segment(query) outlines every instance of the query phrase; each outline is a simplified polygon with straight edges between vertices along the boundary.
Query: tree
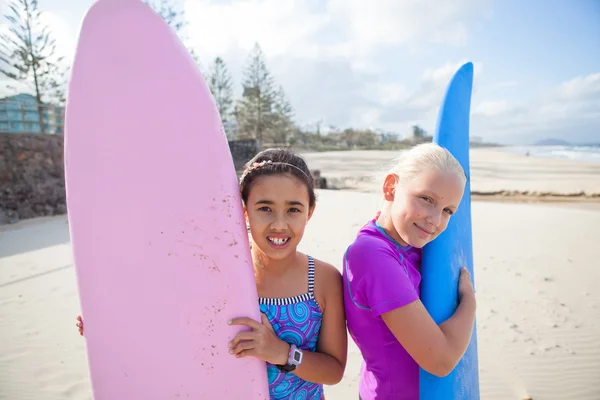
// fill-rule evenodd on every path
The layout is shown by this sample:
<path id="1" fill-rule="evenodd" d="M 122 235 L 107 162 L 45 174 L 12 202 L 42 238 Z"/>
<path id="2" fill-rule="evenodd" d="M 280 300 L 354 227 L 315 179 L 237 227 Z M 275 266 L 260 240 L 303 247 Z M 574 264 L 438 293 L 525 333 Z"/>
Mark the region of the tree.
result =
<path id="1" fill-rule="evenodd" d="M 248 64 L 244 73 L 243 88 L 243 94 L 236 107 L 236 116 L 238 124 L 238 128 L 241 135 L 254 138 L 261 144 L 267 134 L 273 126 L 274 81 L 264 62 L 264 57 L 261 49 L 259 45 L 255 44 L 254 48 L 250 54 Z"/>
<path id="2" fill-rule="evenodd" d="M 55 58 L 55 41 L 50 35 L 48 27 L 43 24 L 40 18 L 41 13 L 38 9 L 38 0 L 12 0 L 8 5 L 10 12 L 4 16 L 9 22 L 9 32 L 0 35 L 0 72 L 10 79 L 28 83 L 34 91 L 37 103 L 41 133 L 45 133 L 45 127 L 43 115 L 43 100 L 55 98 L 64 100 L 64 91 L 61 87 L 59 65 L 63 57 Z"/>
<path id="3" fill-rule="evenodd" d="M 418 125 L 413 125 L 412 128 L 413 138 L 416 139 L 421 139 L 425 137 L 427 132 Z"/>
<path id="4" fill-rule="evenodd" d="M 233 102 L 233 98 L 232 79 L 224 62 L 220 57 L 217 57 L 209 70 L 208 79 L 208 84 L 223 123 L 225 124 L 229 119 L 231 114 L 231 109 Z"/>
<path id="5" fill-rule="evenodd" d="M 284 91 L 282 86 L 280 86 L 274 95 L 273 110 L 274 113 L 273 118 L 273 125 L 271 128 L 272 131 L 270 136 L 275 143 L 288 143 L 294 130 L 293 118 L 294 114 L 291 106 Z"/>
<path id="6" fill-rule="evenodd" d="M 175 7 L 172 0 L 143 0 L 176 32 L 182 42 L 186 42 L 187 38 L 184 34 L 184 28 L 188 26 L 188 21 L 186 20 L 184 11 Z M 200 67 L 199 58 L 193 49 L 187 46 L 190 53 L 195 62 Z"/>
<path id="7" fill-rule="evenodd" d="M 183 28 L 187 26 L 187 22 L 184 17 L 184 11 L 182 10 L 176 9 L 170 0 L 145 0 L 145 3 L 149 5 L 176 33 L 180 34 Z"/>

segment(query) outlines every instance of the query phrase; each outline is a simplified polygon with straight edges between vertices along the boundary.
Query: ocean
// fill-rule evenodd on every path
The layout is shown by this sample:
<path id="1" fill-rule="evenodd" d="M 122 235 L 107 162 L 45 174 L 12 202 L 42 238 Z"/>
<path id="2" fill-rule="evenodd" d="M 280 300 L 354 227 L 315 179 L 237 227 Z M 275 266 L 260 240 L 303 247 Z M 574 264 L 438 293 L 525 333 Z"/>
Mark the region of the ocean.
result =
<path id="1" fill-rule="evenodd" d="M 534 157 L 555 158 L 559 158 L 576 160 L 596 163 L 600 163 L 600 144 L 598 145 L 559 146 L 517 146 L 503 147 L 504 150 L 512 153 L 525 154 L 529 153 L 529 155 Z"/>

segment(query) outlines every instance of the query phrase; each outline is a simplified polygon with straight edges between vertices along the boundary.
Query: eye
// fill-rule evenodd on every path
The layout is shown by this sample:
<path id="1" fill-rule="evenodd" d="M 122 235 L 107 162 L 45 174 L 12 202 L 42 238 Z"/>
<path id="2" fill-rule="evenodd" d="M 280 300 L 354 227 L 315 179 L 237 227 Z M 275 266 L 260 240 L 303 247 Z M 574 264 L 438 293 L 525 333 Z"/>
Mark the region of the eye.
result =
<path id="1" fill-rule="evenodd" d="M 429 203 L 433 203 L 433 201 L 430 197 L 426 196 L 423 196 L 420 198 Z"/>
<path id="2" fill-rule="evenodd" d="M 290 208 L 289 211 L 295 213 L 300 212 L 302 211 L 297 208 Z"/>
<path id="3" fill-rule="evenodd" d="M 454 213 L 455 212 L 450 209 L 445 209 L 444 211 L 450 215 L 450 216 L 454 214 Z"/>
<path id="4" fill-rule="evenodd" d="M 271 211 L 270 207 L 266 206 L 262 206 L 264 207 L 260 207 L 258 210 L 260 211 L 267 212 Z"/>

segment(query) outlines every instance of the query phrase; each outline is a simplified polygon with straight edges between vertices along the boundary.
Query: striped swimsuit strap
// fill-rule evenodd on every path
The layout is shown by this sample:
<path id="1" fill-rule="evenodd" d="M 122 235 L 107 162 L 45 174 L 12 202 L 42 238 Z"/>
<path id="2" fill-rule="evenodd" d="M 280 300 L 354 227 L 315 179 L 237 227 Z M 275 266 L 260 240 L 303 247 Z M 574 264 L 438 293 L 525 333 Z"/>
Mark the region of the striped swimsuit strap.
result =
<path id="1" fill-rule="evenodd" d="M 304 301 L 307 301 L 314 298 L 315 267 L 314 262 L 314 258 L 308 255 L 308 292 L 301 295 L 291 297 L 283 298 L 259 298 L 259 304 L 270 305 L 287 305 Z"/>

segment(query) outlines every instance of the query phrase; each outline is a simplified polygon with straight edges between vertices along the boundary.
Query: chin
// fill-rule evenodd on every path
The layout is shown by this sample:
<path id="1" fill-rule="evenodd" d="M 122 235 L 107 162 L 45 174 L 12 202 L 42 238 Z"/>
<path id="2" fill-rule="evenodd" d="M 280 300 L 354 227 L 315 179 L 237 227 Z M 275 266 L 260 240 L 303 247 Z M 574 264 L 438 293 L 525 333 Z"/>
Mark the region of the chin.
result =
<path id="1" fill-rule="evenodd" d="M 411 247 L 419 249 L 424 247 L 428 242 L 419 241 L 417 242 L 408 243 Z"/>
<path id="2" fill-rule="evenodd" d="M 263 253 L 271 259 L 277 260 L 285 258 L 296 251 L 296 246 L 291 243 L 284 249 L 278 250 L 271 247 L 268 243 L 264 243 L 259 247 Z"/>
<path id="3" fill-rule="evenodd" d="M 430 243 L 431 240 L 429 240 L 418 238 L 408 238 L 406 241 L 408 245 L 409 245 L 414 248 L 423 248 L 426 244 Z"/>
<path id="4" fill-rule="evenodd" d="M 293 251 L 284 251 L 286 252 L 281 251 L 277 252 L 270 251 L 265 253 L 270 259 L 275 260 L 280 260 L 284 259 L 289 256 L 292 252 Z"/>

